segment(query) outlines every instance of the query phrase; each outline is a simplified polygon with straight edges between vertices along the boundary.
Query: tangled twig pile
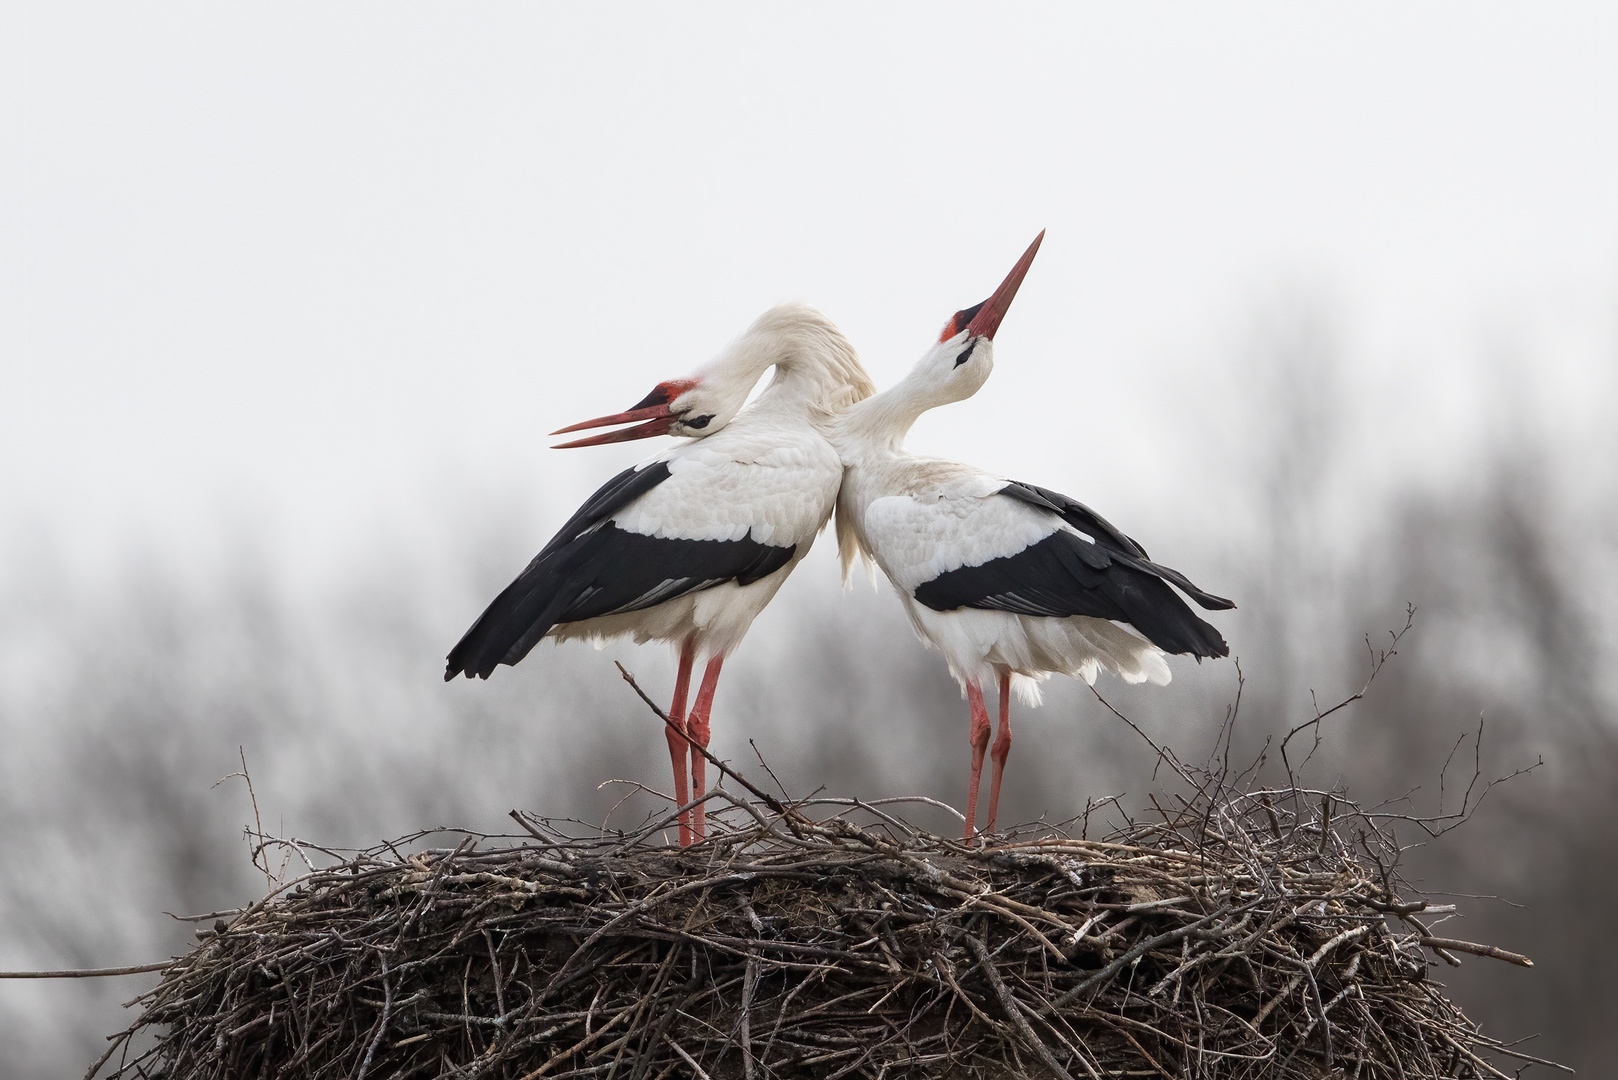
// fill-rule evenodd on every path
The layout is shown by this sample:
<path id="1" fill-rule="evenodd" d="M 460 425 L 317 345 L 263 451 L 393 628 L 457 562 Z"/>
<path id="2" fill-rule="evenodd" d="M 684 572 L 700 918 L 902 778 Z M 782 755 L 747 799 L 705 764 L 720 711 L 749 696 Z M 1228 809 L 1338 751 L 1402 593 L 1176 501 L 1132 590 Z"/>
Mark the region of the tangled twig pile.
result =
<path id="1" fill-rule="evenodd" d="M 513 811 L 527 838 L 459 835 L 455 848 L 426 848 L 434 833 L 348 855 L 260 836 L 305 860 L 311 872 L 199 934 L 200 946 L 173 964 L 91 1075 L 120 1054 L 114 1077 L 230 1078 L 494 1076 L 512 1078 L 1006 1077 L 1502 1078 L 1540 1061 L 1481 1033 L 1429 978 L 1429 954 L 1454 965 L 1462 952 L 1531 967 L 1529 959 L 1491 946 L 1434 936 L 1425 920 L 1454 909 L 1429 904 L 1400 877 L 1399 823 L 1435 837 L 1466 818 L 1486 791 L 1479 759 L 1459 809 L 1430 818 L 1360 807 L 1341 794 L 1302 787 L 1287 744 L 1307 732 L 1319 747 L 1321 721 L 1363 696 L 1364 690 L 1291 730 L 1279 746 L 1287 783 L 1272 789 L 1258 782 L 1264 755 L 1236 774 L 1228 762 L 1238 694 L 1206 766 L 1189 766 L 1148 738 L 1181 789 L 1151 798 L 1152 820 L 1128 819 L 1092 839 L 1090 816 L 1017 830 L 985 847 L 942 839 L 896 817 L 881 805 L 829 799 L 782 802 L 708 754 L 727 782 L 709 793 L 711 839 L 684 851 L 667 845 L 673 811 L 630 833 L 575 835 Z M 1403 632 L 1370 658 L 1372 680 Z"/>
<path id="2" fill-rule="evenodd" d="M 1151 822 L 1126 822 L 1094 840 L 1086 817 L 977 849 L 921 832 L 878 806 L 809 804 L 715 792 L 714 836 L 686 851 L 662 843 L 667 818 L 635 833 L 577 838 L 521 818 L 532 839 L 517 846 L 469 835 L 455 847 L 412 851 L 401 843 L 341 858 L 211 929 L 143 1000 L 144 1014 L 124 1036 L 118 1076 L 209 1077 L 714 1077 L 1050 1076 L 1069 1077 L 1504 1077 L 1498 1061 L 1533 1061 L 1480 1033 L 1428 978 L 1429 957 L 1465 952 L 1528 964 L 1504 950 L 1433 937 L 1421 919 L 1434 910 L 1396 877 L 1397 850 L 1382 818 L 1330 793 L 1233 787 L 1222 773 L 1184 771 L 1198 786 Z M 137 1056 L 128 1037 L 144 1032 L 157 1038 Z"/>

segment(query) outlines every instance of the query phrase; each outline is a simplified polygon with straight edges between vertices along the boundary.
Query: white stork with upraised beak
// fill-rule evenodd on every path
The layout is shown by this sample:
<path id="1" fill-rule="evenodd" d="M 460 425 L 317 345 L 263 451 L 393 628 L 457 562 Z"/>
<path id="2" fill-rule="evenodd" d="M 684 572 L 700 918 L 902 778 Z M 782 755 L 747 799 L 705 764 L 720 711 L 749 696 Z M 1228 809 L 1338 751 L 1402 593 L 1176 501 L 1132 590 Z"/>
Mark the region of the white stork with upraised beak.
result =
<path id="1" fill-rule="evenodd" d="M 1165 653 L 1222 658 L 1229 648 L 1216 629 L 1196 616 L 1173 588 L 1209 609 L 1232 608 L 1232 602 L 1203 592 L 1177 572 L 1151 561 L 1142 547 L 1087 507 L 1054 491 L 1006 479 L 957 462 L 911 455 L 902 446 L 912 424 L 927 410 L 970 397 L 984 384 L 993 366 L 993 337 L 1039 246 L 1043 231 L 988 301 L 954 314 L 937 343 L 899 384 L 853 406 L 834 424 L 832 437 L 847 467 L 838 502 L 838 539 L 846 576 L 855 557 L 873 558 L 893 584 L 920 640 L 943 654 L 969 700 L 971 763 L 964 834 L 974 834 L 981 767 L 991 732 L 982 687 L 999 683 L 1000 721 L 994 749 L 986 829 L 993 831 L 1003 770 L 1010 745 L 1009 705 L 1013 677 L 1032 704 L 1038 701 L 1037 682 L 1059 672 L 1091 682 L 1105 669 L 1132 683 L 1170 681 Z"/>
<path id="2" fill-rule="evenodd" d="M 787 303 L 767 312 L 715 362 L 688 378 L 662 382 L 631 410 L 562 428 L 558 433 L 629 423 L 637 425 L 561 445 L 575 447 L 671 434 L 692 439 L 614 477 L 592 495 L 511 584 L 497 596 L 448 655 L 446 682 L 460 674 L 487 678 L 499 664 L 517 664 L 543 638 L 601 640 L 625 635 L 673 643 L 679 655 L 668 740 L 679 807 L 705 792 L 705 760 L 697 750 L 710 742 L 710 714 L 721 667 L 831 517 L 843 469 L 825 433 L 834 413 L 870 395 L 875 389 L 850 343 L 824 315 L 805 305 Z M 703 838 L 706 822 L 701 805 L 679 819 L 682 845 Z M 689 716 L 685 711 L 693 663 L 705 655 L 708 664 Z M 755 401 L 742 407 L 758 379 L 773 366 L 774 376 Z M 691 787 L 684 766 L 689 752 Z"/>

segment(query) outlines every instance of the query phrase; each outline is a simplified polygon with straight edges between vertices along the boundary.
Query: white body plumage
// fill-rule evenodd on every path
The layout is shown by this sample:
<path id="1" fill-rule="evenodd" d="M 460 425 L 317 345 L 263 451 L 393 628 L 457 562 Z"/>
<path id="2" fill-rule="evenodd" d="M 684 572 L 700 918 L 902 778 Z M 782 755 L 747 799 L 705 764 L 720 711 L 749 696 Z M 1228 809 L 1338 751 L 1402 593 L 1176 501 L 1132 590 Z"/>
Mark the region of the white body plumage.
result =
<path id="1" fill-rule="evenodd" d="M 778 401 L 761 399 L 723 429 L 703 439 L 671 449 L 638 467 L 667 466 L 668 478 L 607 519 L 623 531 L 668 542 L 668 565 L 652 590 L 679 588 L 687 581 L 679 556 L 680 541 L 751 541 L 769 547 L 794 549 L 786 564 L 745 585 L 729 580 L 642 607 L 650 595 L 639 598 L 635 609 L 557 625 L 548 636 L 558 641 L 585 637 L 600 642 L 626 634 L 639 643 L 653 640 L 694 643 L 696 655 L 727 655 L 738 646 L 750 626 L 808 551 L 832 514 L 842 474 L 841 460 L 819 428 Z"/>
<path id="2" fill-rule="evenodd" d="M 1167 683 L 1171 676 L 1163 651 L 1126 626 L 1090 616 L 1050 617 L 1008 611 L 966 608 L 938 611 L 917 600 L 916 589 L 946 573 L 1017 555 L 1057 532 L 1069 532 L 1093 543 L 1093 538 L 1053 515 L 1000 494 L 1012 482 L 957 462 L 916 456 L 882 445 L 863 448 L 846 434 L 841 440 L 848 462 L 838 505 L 839 539 L 846 569 L 862 553 L 872 558 L 892 584 L 919 640 L 941 653 L 964 690 L 968 682 L 992 683 L 999 672 L 1013 673 L 1013 687 L 1028 704 L 1039 703 L 1038 683 L 1058 672 L 1092 683 L 1103 669 L 1131 682 Z M 857 417 L 849 417 L 847 432 L 859 431 Z"/>

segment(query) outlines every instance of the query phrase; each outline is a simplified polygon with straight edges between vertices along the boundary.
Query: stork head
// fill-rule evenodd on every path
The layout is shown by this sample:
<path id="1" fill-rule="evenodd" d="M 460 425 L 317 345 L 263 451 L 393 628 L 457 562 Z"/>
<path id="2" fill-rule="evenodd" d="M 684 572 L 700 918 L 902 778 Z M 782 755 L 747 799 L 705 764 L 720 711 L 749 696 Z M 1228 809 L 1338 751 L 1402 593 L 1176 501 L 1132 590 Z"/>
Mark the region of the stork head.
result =
<path id="1" fill-rule="evenodd" d="M 1043 229 L 1027 249 L 1001 284 L 987 300 L 956 312 L 943 327 L 938 342 L 924 357 L 909 376 L 928 409 L 972 396 L 984 383 L 993 369 L 993 338 L 1021 284 L 1043 239 Z"/>
<path id="2" fill-rule="evenodd" d="M 665 434 L 684 437 L 701 437 L 726 425 L 742 407 L 758 375 L 744 382 L 736 373 L 716 365 L 687 378 L 669 380 L 657 384 L 648 395 L 626 411 L 570 425 L 552 433 L 557 435 L 588 429 L 625 424 L 632 426 L 560 444 L 555 448 L 571 448 L 648 438 Z"/>
<path id="3" fill-rule="evenodd" d="M 760 403 L 772 395 L 791 398 L 815 414 L 836 412 L 876 391 L 850 343 L 824 315 L 807 305 L 787 302 L 765 312 L 716 359 L 690 377 L 662 382 L 630 410 L 570 425 L 552 434 L 618 425 L 633 425 L 610 432 L 561 444 L 557 448 L 588 446 L 667 435 L 695 438 L 713 434 L 731 422 L 746 403 L 753 388 L 765 372 L 773 368 L 777 375 L 761 396 Z"/>

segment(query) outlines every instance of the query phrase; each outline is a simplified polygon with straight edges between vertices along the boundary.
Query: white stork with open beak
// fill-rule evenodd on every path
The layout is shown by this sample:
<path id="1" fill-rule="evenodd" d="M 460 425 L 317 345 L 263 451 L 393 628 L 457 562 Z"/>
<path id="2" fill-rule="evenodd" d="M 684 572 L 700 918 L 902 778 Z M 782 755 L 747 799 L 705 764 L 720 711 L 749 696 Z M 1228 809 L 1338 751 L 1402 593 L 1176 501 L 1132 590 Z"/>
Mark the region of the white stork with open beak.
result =
<path id="1" fill-rule="evenodd" d="M 1059 672 L 1091 682 L 1104 669 L 1132 682 L 1168 683 L 1171 675 L 1163 653 L 1221 658 L 1229 648 L 1215 628 L 1198 618 L 1170 586 L 1178 588 L 1206 609 L 1232 608 L 1232 602 L 1199 590 L 1180 573 L 1150 561 L 1143 548 L 1083 504 L 1052 491 L 1002 478 L 963 464 L 905 453 L 902 442 L 924 411 L 974 395 L 993 369 L 992 339 L 1044 236 L 1042 231 L 989 300 L 954 314 L 935 345 L 899 384 L 851 407 L 835 423 L 832 435 L 846 466 L 838 504 L 838 539 L 846 576 L 856 555 L 873 559 L 892 582 L 921 642 L 942 652 L 970 702 L 972 759 L 966 811 L 965 837 L 974 835 L 981 768 L 991 729 L 981 687 L 998 682 L 1001 718 L 994 748 L 986 829 L 994 829 L 1001 779 L 1010 744 L 1009 703 L 1013 675 L 1032 704 L 1038 702 L 1037 682 Z"/>
<path id="2" fill-rule="evenodd" d="M 490 604 L 449 654 L 445 677 L 488 677 L 498 664 L 517 664 L 543 637 L 606 639 L 623 635 L 672 642 L 678 651 L 678 670 L 667 735 L 679 807 L 705 792 L 705 760 L 696 748 L 709 745 L 710 713 L 722 664 L 809 549 L 833 512 L 843 465 L 824 433 L 834 413 L 870 395 L 875 389 L 850 343 L 824 315 L 805 305 L 787 303 L 767 312 L 715 362 L 688 378 L 663 382 L 631 410 L 563 428 L 555 434 L 626 423 L 637 425 L 561 445 L 575 447 L 671 434 L 694 439 L 619 474 L 592 495 L 513 582 Z M 703 838 L 706 822 L 701 805 L 680 819 L 681 845 Z M 693 664 L 700 655 L 709 659 L 688 718 L 685 709 Z M 772 366 L 776 374 L 757 400 L 742 408 L 754 384 Z M 686 757 L 689 752 L 691 787 L 687 787 Z"/>

